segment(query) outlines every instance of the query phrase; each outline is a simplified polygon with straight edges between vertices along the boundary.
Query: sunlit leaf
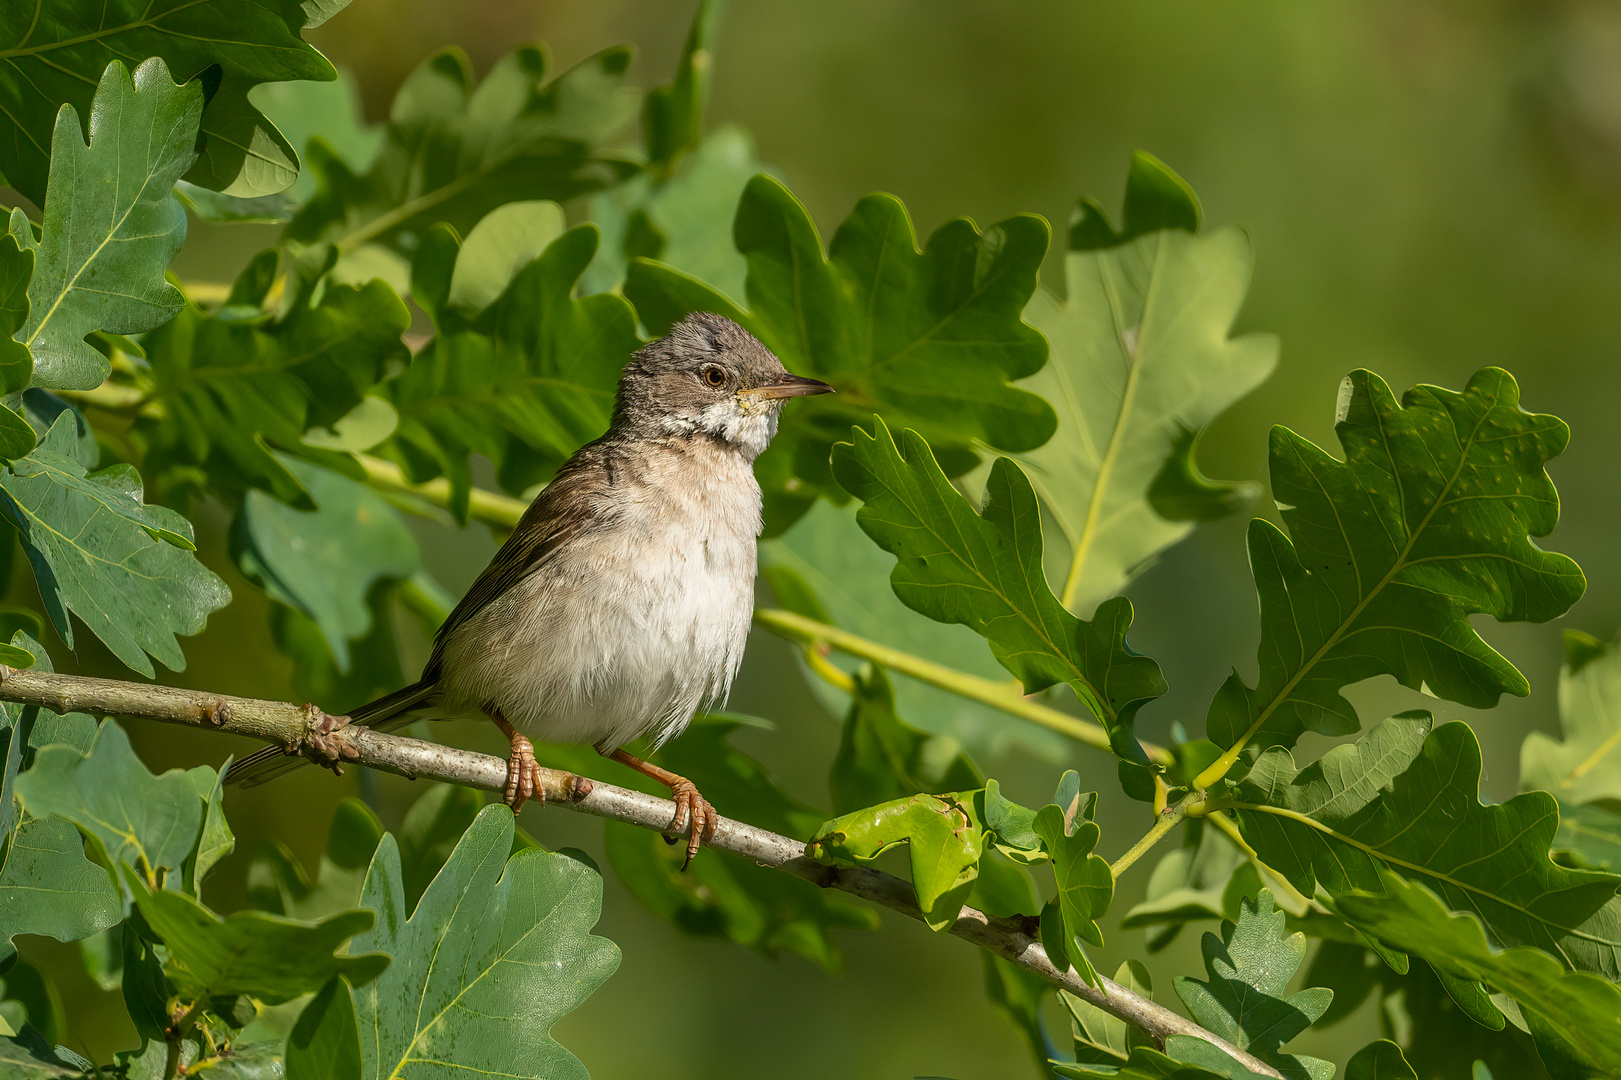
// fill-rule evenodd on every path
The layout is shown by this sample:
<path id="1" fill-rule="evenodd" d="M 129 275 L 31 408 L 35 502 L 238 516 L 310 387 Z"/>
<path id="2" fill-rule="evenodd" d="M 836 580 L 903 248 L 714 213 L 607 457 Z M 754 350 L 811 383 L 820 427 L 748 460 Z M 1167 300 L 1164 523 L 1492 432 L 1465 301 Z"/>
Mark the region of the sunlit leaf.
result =
<path id="1" fill-rule="evenodd" d="M 1284 934 L 1285 914 L 1274 907 L 1271 891 L 1263 889 L 1255 899 L 1243 902 L 1237 922 L 1223 921 L 1221 937 L 1206 932 L 1201 942 L 1209 980 L 1177 977 L 1175 989 L 1197 1023 L 1278 1069 L 1286 1076 L 1326 1080 L 1335 1073 L 1332 1063 L 1314 1058 L 1283 1053 L 1280 1047 L 1301 1033 L 1327 1010 L 1333 993 L 1323 988 L 1309 988 L 1286 996 L 1286 987 L 1304 957 L 1306 942 L 1303 934 Z"/>
<path id="2" fill-rule="evenodd" d="M 1043 912 L 1042 941 L 1055 965 L 1066 971 L 1072 966 L 1089 983 L 1097 985 L 1096 975 L 1081 943 L 1101 946 L 1104 942 L 1097 921 L 1107 911 L 1113 897 L 1114 881 L 1108 862 L 1093 853 L 1101 831 L 1091 818 L 1095 794 L 1077 801 L 1076 807 L 1085 806 L 1081 813 L 1054 803 L 1043 807 L 1036 814 L 1033 826 L 1052 862 L 1056 894 L 1051 904 L 1063 927 L 1057 934 L 1048 934 L 1049 925 L 1058 925 L 1053 915 Z"/>
<path id="3" fill-rule="evenodd" d="M 203 823 L 194 848 L 183 867 L 185 888 L 193 897 L 200 897 L 201 885 L 219 861 L 235 849 L 235 836 L 226 819 L 223 808 L 223 780 L 226 766 L 217 770 L 206 766 L 197 766 L 185 773 L 204 804 Z"/>
<path id="4" fill-rule="evenodd" d="M 164 280 L 164 271 L 186 237 L 186 215 L 170 189 L 196 158 L 195 139 L 205 94 L 197 81 L 177 88 L 160 58 L 147 60 L 132 75 L 119 60 L 107 64 L 103 45 L 92 44 L 97 60 L 91 76 L 100 79 L 90 113 L 88 147 L 73 107 L 54 115 L 49 198 L 44 199 L 43 230 L 38 242 L 19 208 L 11 213 L 10 235 L 34 251 L 35 263 L 28 291 L 29 315 L 17 336 L 33 355 L 33 382 L 51 388 L 90 389 L 102 382 L 110 369 L 105 356 L 83 340 L 92 330 L 126 334 L 149 330 L 169 320 L 184 302 L 178 290 Z M 21 185 L 33 181 L 26 153 L 21 160 Z M 12 161 L 6 162 L 7 177 L 18 183 Z M 0 99 L 5 96 L 9 80 L 0 75 Z M 75 83 L 73 98 L 83 97 Z"/>
<path id="5" fill-rule="evenodd" d="M 508 202 L 538 199 L 562 201 L 618 182 L 637 170 L 632 162 L 600 146 L 628 121 L 635 108 L 635 95 L 620 84 L 631 55 L 627 47 L 610 48 L 547 80 L 548 61 L 543 49 L 525 46 L 501 58 L 475 88 L 471 62 L 460 50 L 445 50 L 423 62 L 396 93 L 382 150 L 368 172 L 358 176 L 323 140 L 310 143 L 307 164 L 318 180 L 318 192 L 292 220 L 285 235 L 300 242 L 334 241 L 350 252 L 367 243 L 397 244 L 443 220 L 465 235 L 486 213 Z"/>
<path id="6" fill-rule="evenodd" d="M 1005 450 L 1028 450 L 1046 441 L 1055 429 L 1052 409 L 1043 399 L 1007 384 L 1038 371 L 1047 357 L 1046 342 L 1019 315 L 1032 293 L 1048 239 L 1047 224 L 1031 214 L 1010 218 L 982 233 L 966 218 L 948 222 L 919 251 L 907 211 L 892 195 L 872 195 L 860 201 L 826 251 L 805 208 L 777 181 L 763 174 L 750 181 L 739 204 L 733 230 L 737 248 L 748 259 L 747 312 L 710 286 L 666 266 L 640 258 L 628 270 L 624 288 L 648 329 L 659 334 L 691 311 L 709 311 L 735 319 L 775 352 L 790 370 L 831 382 L 840 393 L 804 401 L 784 414 L 781 430 L 758 465 L 766 493 L 768 532 L 781 532 L 821 494 L 843 499 L 827 470 L 828 450 L 856 423 L 866 423 L 876 410 L 893 425 L 917 428 L 961 474 L 978 460 L 971 446 L 980 441 Z"/>
<path id="7" fill-rule="evenodd" d="M 434 229 L 417 254 L 413 271 L 416 300 L 436 316 L 439 332 L 401 376 L 385 385 L 383 393 L 399 413 L 399 429 L 378 451 L 399 461 L 413 479 L 421 481 L 445 474 L 453 484 L 452 510 L 465 518 L 471 482 L 469 455 L 480 452 L 495 463 L 501 485 L 516 495 L 548 477 L 572 452 L 607 429 L 620 371 L 640 344 L 634 312 L 623 298 L 609 295 L 573 296 L 575 284 L 596 250 L 597 231 L 587 224 L 567 231 L 516 274 L 499 298 L 471 319 L 447 303 L 463 251 L 448 230 Z"/>
<path id="8" fill-rule="evenodd" d="M 1615 642 L 1605 643 L 1579 631 L 1565 630 L 1566 662 L 1559 685 L 1560 718 L 1565 738 L 1562 742 L 1540 732 L 1529 733 L 1521 747 L 1520 782 L 1522 789 L 1542 789 L 1552 793 L 1563 803 L 1581 804 L 1602 802 L 1621 810 L 1621 649 Z"/>
<path id="9" fill-rule="evenodd" d="M 378 949 L 395 957 L 381 978 L 355 992 L 357 1026 L 362 1034 L 363 1076 L 393 1076 L 409 1062 L 412 1069 L 542 1076 L 585 1079 L 586 1068 L 551 1037 L 550 1028 L 600 986 L 618 965 L 619 951 L 609 940 L 589 934 L 600 910 L 601 877 L 582 860 L 532 848 L 510 857 L 514 819 L 506 807 L 494 804 L 482 811 L 408 919 L 396 843 L 385 836 L 368 873 L 363 902 L 378 912 L 377 928 L 354 939 L 352 951 Z"/>
<path id="10" fill-rule="evenodd" d="M 999 459 L 990 470 L 984 512 L 979 513 L 953 488 L 917 432 L 903 432 L 899 447 L 882 421 L 876 421 L 875 437 L 857 428 L 851 442 L 836 446 L 833 466 L 841 484 L 866 503 L 857 520 L 872 539 L 899 559 L 889 579 L 897 595 L 910 607 L 942 622 L 962 622 L 986 637 L 997 659 L 1032 693 L 1066 682 L 1109 731 L 1114 751 L 1128 762 L 1147 765 L 1147 758 L 1133 732 L 1134 715 L 1149 699 L 1163 693 L 1166 685 L 1154 660 L 1131 653 L 1124 640 L 1132 618 L 1130 601 L 1120 597 L 1101 605 L 1091 623 L 1072 616 L 1052 594 L 1043 575 L 1040 511 L 1028 479 L 1009 459 Z"/>
<path id="11" fill-rule="evenodd" d="M 1386 874 L 1382 895 L 1349 894 L 1338 899 L 1337 906 L 1354 924 L 1394 946 L 1421 957 L 1458 978 L 1479 982 L 1513 997 L 1527 1017 L 1554 1034 L 1588 1066 L 1608 1075 L 1621 1072 L 1621 989 L 1594 974 L 1567 971 L 1551 954 L 1524 945 L 1500 952 L 1489 945 L 1479 921 L 1471 914 L 1451 914 L 1430 889 Z"/>
<path id="12" fill-rule="evenodd" d="M 1127 184 L 1125 235 L 1097 236 L 1108 227 L 1097 204 L 1083 200 L 1070 231 L 1064 300 L 1038 289 L 1024 314 L 1051 342 L 1048 364 L 1019 386 L 1044 396 L 1058 412 L 1058 431 L 1048 443 L 1022 456 L 1038 493 L 1070 545 L 1070 566 L 1060 595 L 1067 607 L 1084 615 L 1115 593 L 1159 552 L 1184 538 L 1198 521 L 1234 512 L 1259 494 L 1257 485 L 1209 482 L 1198 475 L 1194 459 L 1198 432 L 1267 377 L 1277 364 L 1278 342 L 1268 335 L 1228 336 L 1246 294 L 1254 256 L 1248 234 L 1231 226 L 1199 237 L 1197 204 L 1178 178 L 1153 157 L 1135 154 Z"/>
<path id="13" fill-rule="evenodd" d="M 229 589 L 191 553 L 191 524 L 171 509 L 144 504 L 141 477 L 130 466 L 118 466 L 90 475 L 74 460 L 75 424 L 72 415 L 62 414 L 33 454 L 0 473 L 0 508 L 16 528 L 33 565 L 43 603 L 63 641 L 74 644 L 71 611 L 126 665 L 150 677 L 154 673 L 149 655 L 176 672 L 185 668 L 185 658 L 175 637 L 201 632 L 208 615 L 230 601 Z"/>
<path id="14" fill-rule="evenodd" d="M 364 173 L 371 168 L 383 143 L 384 127 L 367 123 L 356 76 L 352 71 L 340 69 L 335 81 L 288 81 L 261 85 L 252 92 L 252 101 L 274 123 L 294 149 L 304 156 L 310 139 L 321 138 L 324 150 L 342 160 L 351 172 Z M 280 194 L 293 208 L 301 205 L 314 195 L 318 184 L 310 169 L 302 169 L 293 185 Z"/>
<path id="15" fill-rule="evenodd" d="M 389 964 L 388 956 L 352 945 L 347 955 L 334 955 L 350 939 L 373 925 L 373 912 L 351 910 L 312 924 L 249 909 L 222 918 L 184 894 L 166 890 L 151 891 L 132 878 L 141 915 L 168 950 L 163 969 L 184 1001 L 245 994 L 275 1005 L 319 989 L 338 974 L 356 985 L 373 981 Z"/>
<path id="16" fill-rule="evenodd" d="M 1557 802 L 1545 792 L 1526 792 L 1498 806 L 1480 803 L 1480 748 L 1468 724 L 1446 724 L 1432 730 L 1428 713 L 1409 713 L 1386 720 L 1355 743 L 1334 747 L 1318 761 L 1297 770 L 1290 752 L 1278 747 L 1261 755 L 1231 804 L 1246 839 L 1266 863 L 1309 897 L 1320 886 L 1335 896 L 1351 891 L 1377 892 L 1389 871 L 1423 882 L 1456 909 L 1475 912 L 1499 941 L 1545 948 L 1571 966 L 1621 978 L 1621 901 L 1612 899 L 1621 878 L 1557 866 L 1547 855 L 1558 823 Z"/>
<path id="17" fill-rule="evenodd" d="M 982 825 L 982 792 L 975 791 L 935 795 L 918 795 L 873 807 L 830 820 L 818 828 L 807 847 L 808 856 L 830 863 L 840 860 L 869 862 L 897 845 L 908 844 L 912 879 L 925 923 L 938 932 L 953 926 L 974 885 L 986 837 Z"/>
<path id="18" fill-rule="evenodd" d="M 1347 456 L 1342 462 L 1282 426 L 1274 428 L 1271 441 L 1272 488 L 1291 538 L 1260 518 L 1249 529 L 1250 558 L 1261 601 L 1260 675 L 1253 689 L 1231 675 L 1211 703 L 1208 736 L 1223 748 L 1289 746 L 1305 731 L 1344 736 L 1360 728 L 1355 711 L 1339 692 L 1351 683 L 1387 673 L 1406 685 L 1475 708 L 1491 708 L 1502 693 L 1527 694 L 1526 678 L 1474 632 L 1469 616 L 1486 613 L 1504 621 L 1545 621 L 1561 614 L 1582 594 L 1586 582 L 1575 562 L 1533 543 L 1556 525 L 1559 498 L 1542 466 L 1565 448 L 1569 429 L 1555 417 L 1522 411 L 1515 380 L 1498 368 L 1478 371 L 1463 392 L 1418 385 L 1398 403 L 1384 382 L 1368 371 L 1353 372 L 1342 385 L 1336 430 Z"/>

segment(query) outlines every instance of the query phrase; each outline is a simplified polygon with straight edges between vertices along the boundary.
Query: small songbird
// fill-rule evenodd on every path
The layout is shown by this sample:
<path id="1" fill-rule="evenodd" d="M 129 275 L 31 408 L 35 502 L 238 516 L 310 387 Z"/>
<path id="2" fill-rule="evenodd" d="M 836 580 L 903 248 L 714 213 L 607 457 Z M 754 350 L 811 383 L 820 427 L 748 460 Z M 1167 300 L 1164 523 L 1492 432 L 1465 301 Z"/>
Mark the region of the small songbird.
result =
<path id="1" fill-rule="evenodd" d="M 530 797 L 545 799 L 530 738 L 591 744 L 600 752 L 669 787 L 677 809 L 669 832 L 688 834 L 687 861 L 715 829 L 715 811 L 689 780 L 625 752 L 624 745 L 645 736 L 654 749 L 682 732 L 697 710 L 724 702 L 741 661 L 751 620 L 762 503 L 752 464 L 773 437 L 786 399 L 833 391 L 825 382 L 790 374 L 767 348 L 736 323 L 712 313 L 694 313 L 632 356 L 621 376 L 609 431 L 574 454 L 532 503 L 507 541 L 443 624 L 420 681 L 353 711 L 348 722 L 388 730 L 420 719 L 489 718 L 511 742 L 505 800 L 516 812 Z M 272 748 L 243 758 L 230 772 L 229 781 L 252 786 L 303 762 Z"/>

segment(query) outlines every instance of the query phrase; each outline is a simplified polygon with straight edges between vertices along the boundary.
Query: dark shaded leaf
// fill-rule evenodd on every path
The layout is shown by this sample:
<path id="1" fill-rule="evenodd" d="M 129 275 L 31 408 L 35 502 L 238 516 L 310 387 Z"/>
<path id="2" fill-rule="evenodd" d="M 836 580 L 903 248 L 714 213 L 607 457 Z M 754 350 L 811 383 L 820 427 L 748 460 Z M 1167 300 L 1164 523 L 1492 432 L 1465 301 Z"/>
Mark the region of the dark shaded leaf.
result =
<path id="1" fill-rule="evenodd" d="M 1124 1064 L 1135 1049 L 1152 1045 L 1151 1037 L 1138 1028 L 1078 997 L 1061 991 L 1059 996 L 1071 1016 L 1076 1065 L 1120 1066 Z M 1113 976 L 1115 982 L 1152 1001 L 1153 995 L 1152 981 L 1148 970 L 1140 962 L 1128 961 L 1121 964 Z"/>
<path id="2" fill-rule="evenodd" d="M 1097 205 L 1083 200 L 1071 230 L 1064 301 L 1037 289 L 1024 316 L 1050 340 L 1049 363 L 1019 386 L 1045 397 L 1058 413 L 1058 431 L 1048 443 L 1021 456 L 1045 505 L 1070 545 L 1069 568 L 1060 595 L 1066 607 L 1083 615 L 1117 592 L 1159 552 L 1183 539 L 1198 521 L 1234 512 L 1260 493 L 1257 484 L 1212 483 L 1199 475 L 1194 459 L 1199 431 L 1268 377 L 1276 365 L 1278 344 L 1271 335 L 1228 336 L 1244 300 L 1254 261 L 1248 234 L 1232 226 L 1199 237 L 1197 208 L 1189 214 L 1187 186 L 1160 162 L 1138 151 L 1127 182 L 1128 227 L 1106 245 L 1095 244 L 1093 222 L 1108 228 Z"/>
<path id="3" fill-rule="evenodd" d="M 359 176 L 322 140 L 310 143 L 306 162 L 319 183 L 316 195 L 301 208 L 287 228 L 286 237 L 303 242 L 334 241 L 350 252 L 368 243 L 393 244 L 442 220 L 464 235 L 489 211 L 508 202 L 537 199 L 561 201 L 616 183 L 637 171 L 633 162 L 600 148 L 632 116 L 635 95 L 620 84 L 632 54 L 624 46 L 605 50 L 547 82 L 548 61 L 543 50 L 525 46 L 500 59 L 475 89 L 470 60 L 458 50 L 444 50 L 421 64 L 400 89 L 393 102 L 383 148 L 369 171 Z"/>
<path id="4" fill-rule="evenodd" d="M 404 893 L 407 905 L 414 909 L 422 894 L 450 857 L 458 843 L 486 803 L 484 793 L 472 789 L 449 784 L 434 784 L 413 802 L 397 836 Z"/>
<path id="5" fill-rule="evenodd" d="M 67 941 L 82 939 L 110 927 L 122 918 L 122 903 L 105 870 L 86 859 L 81 836 L 71 823 L 57 818 L 29 820 L 14 831 L 7 842 L 4 866 L 0 870 L 0 962 L 16 953 L 11 939 L 20 934 L 37 934 Z"/>
<path id="6" fill-rule="evenodd" d="M 1177 977 L 1175 989 L 1197 1023 L 1278 1069 L 1286 1076 L 1326 1080 L 1335 1073 L 1332 1063 L 1313 1058 L 1282 1053 L 1281 1046 L 1305 1030 L 1328 1009 L 1333 992 L 1322 988 L 1306 989 L 1285 997 L 1286 987 L 1305 955 L 1305 935 L 1284 933 L 1285 914 L 1274 907 L 1271 891 L 1263 889 L 1255 900 L 1244 901 L 1237 922 L 1223 921 L 1221 937 L 1206 932 L 1201 942 L 1209 981 Z"/>
<path id="7" fill-rule="evenodd" d="M 185 668 L 185 658 L 174 636 L 201 632 L 208 614 L 230 602 L 229 588 L 191 554 L 191 525 L 168 508 L 144 504 L 141 478 L 130 466 L 118 466 L 90 475 L 73 458 L 75 423 L 72 415 L 60 415 L 35 452 L 0 473 L 0 506 L 17 529 L 32 563 L 43 602 L 60 636 L 71 646 L 74 640 L 69 611 L 78 616 L 124 664 L 150 677 L 154 670 L 148 654 L 176 672 Z"/>
<path id="8" fill-rule="evenodd" d="M 1457 722 L 1432 729 L 1429 714 L 1411 713 L 1385 720 L 1354 744 L 1336 746 L 1319 761 L 1297 770 L 1290 752 L 1276 747 L 1260 757 L 1231 805 L 1246 839 L 1265 861 L 1308 897 L 1320 886 L 1335 897 L 1353 890 L 1376 893 L 1390 871 L 1427 884 L 1456 909 L 1475 912 L 1499 941 L 1543 947 L 1573 967 L 1621 978 L 1621 900 L 1612 899 L 1621 878 L 1560 867 L 1547 856 L 1558 822 L 1557 802 L 1545 792 L 1526 792 L 1500 805 L 1483 805 L 1479 799 L 1480 747 L 1468 725 Z"/>
<path id="9" fill-rule="evenodd" d="M 333 977 L 316 995 L 301 1013 L 286 1043 L 285 1056 L 285 1080 L 361 1080 L 363 1064 L 354 1006 L 350 989 L 341 977 Z"/>
<path id="10" fill-rule="evenodd" d="M 118 60 L 108 63 L 101 44 L 86 44 L 96 57 L 94 69 L 83 73 L 100 80 L 90 112 L 88 147 L 84 142 L 78 115 L 71 106 L 54 115 L 49 198 L 44 198 L 43 234 L 37 243 L 20 210 L 12 210 L 11 236 L 34 251 L 35 265 L 28 291 L 29 316 L 18 336 L 33 356 L 33 382 L 46 387 L 91 390 L 110 372 L 107 359 L 83 339 L 94 330 L 125 334 L 147 331 L 169 320 L 183 303 L 180 291 L 164 280 L 164 271 L 185 240 L 187 221 L 171 187 L 196 159 L 195 141 L 204 95 L 198 82 L 176 87 L 161 59 L 146 60 L 133 74 Z M 20 187 L 35 184 L 30 154 L 25 151 L 17 162 L 7 161 L 7 176 Z M 0 101 L 16 86 L 0 74 Z M 73 82 L 71 99 L 82 99 L 85 87 Z M 48 33 L 63 26 L 54 20 L 38 29 Z"/>
<path id="11" fill-rule="evenodd" d="M 845 721 L 838 751 L 829 772 L 829 785 L 835 813 L 842 813 L 924 792 L 947 790 L 967 790 L 983 785 L 984 778 L 953 738 L 928 734 L 908 724 L 897 715 L 889 681 L 882 669 L 868 666 L 857 672 L 850 710 Z"/>
<path id="12" fill-rule="evenodd" d="M 875 421 L 876 437 L 856 428 L 852 443 L 842 443 L 834 450 L 834 468 L 841 484 L 866 503 L 857 519 L 870 538 L 899 558 L 890 578 L 896 594 L 912 608 L 942 622 L 963 622 L 987 638 L 997 659 L 1033 693 L 1064 681 L 1109 731 L 1114 752 L 1129 762 L 1146 765 L 1148 760 L 1133 732 L 1134 715 L 1148 700 L 1166 691 L 1157 663 L 1131 652 L 1124 641 L 1133 614 L 1129 600 L 1117 597 L 1100 606 L 1092 623 L 1075 618 L 1052 595 L 1043 574 L 1040 512 L 1027 477 L 1008 459 L 999 459 L 990 469 L 984 513 L 978 514 L 951 485 L 917 432 L 903 432 L 899 448 L 882 421 Z"/>
<path id="13" fill-rule="evenodd" d="M 1581 866 L 1621 874 L 1621 815 L 1597 806 L 1577 806 L 1559 804 L 1559 826 L 1551 846 L 1563 855 L 1573 855 Z"/>
<path id="14" fill-rule="evenodd" d="M 1474 632 L 1468 617 L 1485 613 L 1505 621 L 1545 621 L 1561 614 L 1582 594 L 1586 582 L 1574 561 L 1533 544 L 1556 525 L 1559 499 L 1542 466 L 1565 448 L 1569 429 L 1555 417 L 1522 411 L 1516 382 L 1499 368 L 1478 371 L 1461 393 L 1423 385 L 1408 391 L 1399 405 L 1385 383 L 1368 371 L 1353 372 L 1342 386 L 1336 431 L 1347 456 L 1342 462 L 1285 428 L 1274 428 L 1271 441 L 1272 488 L 1293 541 L 1259 518 L 1251 526 L 1248 543 L 1263 615 L 1259 681 L 1251 689 L 1234 673 L 1211 702 L 1208 737 L 1229 751 L 1219 767 L 1246 749 L 1253 755 L 1273 745 L 1289 747 L 1307 729 L 1332 736 L 1353 733 L 1361 726 L 1341 687 L 1385 673 L 1407 686 L 1476 708 L 1492 707 L 1502 693 L 1527 694 L 1526 678 Z"/>
<path id="15" fill-rule="evenodd" d="M 965 218 L 942 225 L 920 253 L 905 207 L 891 195 L 873 195 L 861 200 L 835 235 L 826 255 L 806 209 L 777 181 L 763 174 L 750 181 L 737 208 L 733 237 L 749 265 L 746 312 L 713 288 L 667 266 L 638 258 L 627 273 L 624 288 L 648 329 L 659 334 L 691 311 L 709 311 L 735 319 L 751 331 L 793 371 L 833 383 L 840 393 L 803 402 L 784 415 L 781 430 L 758 466 L 766 495 L 768 532 L 781 532 L 821 494 L 843 499 L 827 470 L 828 452 L 850 427 L 878 410 L 889 423 L 917 428 L 951 462 L 953 475 L 967 471 L 978 459 L 970 447 L 979 440 L 1004 450 L 1031 450 L 1051 437 L 1056 419 L 1048 403 L 1007 383 L 1037 372 L 1047 358 L 1046 342 L 1019 315 L 1032 293 L 1048 239 L 1048 225 L 1033 214 L 1013 217 L 982 233 Z"/>
<path id="16" fill-rule="evenodd" d="M 166 890 L 150 891 L 135 877 L 126 875 L 147 925 L 168 949 L 163 969 L 184 1001 L 245 994 L 275 1005 L 321 988 L 328 980 L 340 975 L 352 983 L 365 984 L 376 978 L 388 966 L 390 957 L 352 945 L 349 955 L 333 955 L 346 941 L 373 926 L 374 914 L 364 910 L 344 912 L 313 924 L 257 911 L 240 911 L 222 919 L 185 894 Z"/>
<path id="17" fill-rule="evenodd" d="M 346 798 L 335 808 L 325 848 L 314 876 L 309 875 L 289 849 L 279 842 L 266 842 L 254 859 L 248 874 L 248 897 L 255 906 L 268 912 L 304 920 L 317 920 L 358 906 L 366 872 L 384 831 L 375 814 L 358 799 Z"/>
<path id="18" fill-rule="evenodd" d="M 298 159 L 279 132 L 248 102 L 247 92 L 259 83 L 304 79 L 331 80 L 335 71 L 320 53 L 299 39 L 300 29 L 319 24 L 297 0 L 206 0 L 202 2 L 146 4 L 141 0 L 117 0 L 90 6 L 57 0 L 43 4 L 12 49 L 0 50 L 6 72 L 0 79 L 0 136 L 14 152 L 6 164 L 7 179 L 37 204 L 46 200 L 47 147 L 60 102 L 83 112 L 91 107 L 91 92 L 109 57 L 159 57 L 196 98 L 205 142 L 202 158 L 186 176 L 195 183 L 240 196 L 262 195 L 287 187 L 298 173 Z M 205 107 L 197 75 L 218 64 L 221 76 Z M 323 0 L 327 15 L 344 7 L 343 0 Z M 196 119 L 185 145 L 195 139 Z M 53 171 L 50 192 L 58 190 Z"/>
<path id="19" fill-rule="evenodd" d="M 585 1067 L 550 1036 L 551 1025 L 575 1008 L 613 972 L 620 954 L 609 940 L 589 934 L 600 910 L 601 877 L 581 859 L 531 848 L 511 857 L 514 818 L 506 807 L 492 804 L 481 813 L 407 919 L 397 846 L 389 836 L 382 841 L 367 878 L 364 902 L 379 913 L 377 928 L 352 942 L 353 950 L 382 949 L 396 959 L 380 979 L 355 991 L 357 1025 L 362 1034 L 363 1076 L 391 1075 L 410 1062 L 413 1069 L 467 1070 L 585 1080 Z"/>
<path id="20" fill-rule="evenodd" d="M 403 365 L 410 355 L 399 337 L 410 323 L 404 304 L 385 283 L 374 281 L 359 287 L 323 282 L 314 271 L 286 284 L 295 292 L 280 318 L 258 309 L 273 282 L 276 253 L 264 252 L 238 278 L 230 304 L 211 316 L 188 305 L 171 323 L 145 338 L 152 383 L 148 398 L 162 413 L 139 417 L 134 430 L 146 454 L 145 466 L 166 498 L 175 499 L 202 485 L 201 469 L 211 492 L 237 493 L 256 486 L 289 504 L 308 508 L 311 502 L 296 477 L 270 447 L 299 452 L 307 430 L 335 425 L 393 365 Z"/>
<path id="21" fill-rule="evenodd" d="M 1220 919 L 1238 913 L 1227 909 L 1226 898 L 1229 882 L 1245 860 L 1244 855 L 1212 826 L 1199 819 L 1191 819 L 1182 827 L 1181 846 L 1166 853 L 1155 866 L 1146 888 L 1146 897 L 1127 912 L 1120 922 L 1122 929 L 1148 929 L 1147 947 L 1151 953 L 1167 947 L 1187 923 Z"/>

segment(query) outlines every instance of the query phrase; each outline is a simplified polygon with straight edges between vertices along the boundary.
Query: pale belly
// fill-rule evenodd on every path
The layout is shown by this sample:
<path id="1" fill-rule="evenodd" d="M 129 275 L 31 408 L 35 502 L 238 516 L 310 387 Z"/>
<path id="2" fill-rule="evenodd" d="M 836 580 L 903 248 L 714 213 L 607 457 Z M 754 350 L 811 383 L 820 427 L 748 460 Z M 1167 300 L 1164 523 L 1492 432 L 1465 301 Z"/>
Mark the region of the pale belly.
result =
<path id="1" fill-rule="evenodd" d="M 467 715 L 497 713 L 532 737 L 551 741 L 588 743 L 607 751 L 648 735 L 656 745 L 680 733 L 698 708 L 723 702 L 740 663 L 752 614 L 756 555 L 752 523 L 707 520 L 701 528 L 686 528 L 665 518 L 654 529 L 617 531 L 613 542 L 600 537 L 572 546 L 455 631 L 445 644 L 440 689 L 446 712 Z"/>

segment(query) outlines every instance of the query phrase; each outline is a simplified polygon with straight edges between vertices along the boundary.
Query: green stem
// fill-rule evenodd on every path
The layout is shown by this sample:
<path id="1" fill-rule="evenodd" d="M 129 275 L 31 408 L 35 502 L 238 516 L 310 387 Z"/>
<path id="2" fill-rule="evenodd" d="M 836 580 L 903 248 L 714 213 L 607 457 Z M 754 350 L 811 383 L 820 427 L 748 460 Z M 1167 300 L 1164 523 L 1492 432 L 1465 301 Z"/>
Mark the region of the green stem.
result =
<path id="1" fill-rule="evenodd" d="M 1153 825 L 1133 846 L 1111 865 L 1111 874 L 1116 880 L 1178 824 L 1185 818 L 1204 807 L 1206 797 L 1202 793 L 1191 795 L 1159 812 Z"/>
<path id="2" fill-rule="evenodd" d="M 393 462 L 366 454 L 354 454 L 355 459 L 365 471 L 369 484 L 380 489 L 408 494 L 441 508 L 449 508 L 451 501 L 451 487 L 449 481 L 441 477 L 421 484 L 410 481 L 401 468 Z M 470 492 L 469 517 L 508 531 L 514 529 L 528 507 L 528 502 L 475 487 Z"/>
<path id="3" fill-rule="evenodd" d="M 757 625 L 800 644 L 821 643 L 840 651 L 867 660 L 970 700 L 975 700 L 1097 748 L 1109 750 L 1109 737 L 1103 726 L 1026 699 L 1013 681 L 999 682 L 976 676 L 888 647 L 835 627 L 782 609 L 758 609 L 753 617 Z M 1169 765 L 1174 759 L 1168 750 L 1146 742 L 1142 746 L 1152 760 Z"/>

